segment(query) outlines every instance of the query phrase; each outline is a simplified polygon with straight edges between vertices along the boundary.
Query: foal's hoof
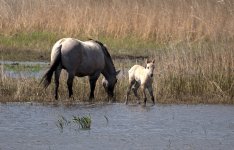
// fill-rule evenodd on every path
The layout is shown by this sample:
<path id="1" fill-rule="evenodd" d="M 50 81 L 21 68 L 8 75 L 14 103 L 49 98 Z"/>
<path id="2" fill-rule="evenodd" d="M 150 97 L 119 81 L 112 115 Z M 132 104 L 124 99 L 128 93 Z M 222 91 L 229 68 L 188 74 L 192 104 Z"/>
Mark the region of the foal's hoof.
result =
<path id="1" fill-rule="evenodd" d="M 95 99 L 93 97 L 88 99 L 90 100 L 89 101 L 91 102 Z"/>

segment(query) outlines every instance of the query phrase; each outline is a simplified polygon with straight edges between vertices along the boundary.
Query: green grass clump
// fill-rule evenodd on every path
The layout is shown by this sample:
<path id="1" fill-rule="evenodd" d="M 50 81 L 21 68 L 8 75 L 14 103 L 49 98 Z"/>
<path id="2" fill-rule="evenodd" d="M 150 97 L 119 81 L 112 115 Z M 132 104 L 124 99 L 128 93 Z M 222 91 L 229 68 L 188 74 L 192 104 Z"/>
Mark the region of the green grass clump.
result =
<path id="1" fill-rule="evenodd" d="M 71 124 L 78 125 L 79 129 L 86 130 L 90 130 L 91 128 L 91 124 L 92 122 L 91 117 L 90 115 L 86 116 L 86 115 L 84 116 L 80 116 L 82 117 L 77 116 L 73 116 L 73 118 L 71 119 L 67 119 L 66 117 L 62 116 L 60 116 L 56 123 L 56 125 L 60 130 L 60 132 L 63 132 L 64 128 L 68 126 L 70 127 L 73 125 Z"/>
<path id="2" fill-rule="evenodd" d="M 92 120 L 91 122 L 91 116 L 90 115 L 88 116 L 83 116 L 81 117 L 77 116 L 73 116 L 73 122 L 77 124 L 78 124 L 81 129 L 90 129 L 91 128 L 91 124 Z"/>
<path id="3" fill-rule="evenodd" d="M 5 69 L 8 70 L 16 72 L 24 71 L 29 72 L 38 72 L 43 68 L 39 65 L 17 65 L 5 64 Z"/>

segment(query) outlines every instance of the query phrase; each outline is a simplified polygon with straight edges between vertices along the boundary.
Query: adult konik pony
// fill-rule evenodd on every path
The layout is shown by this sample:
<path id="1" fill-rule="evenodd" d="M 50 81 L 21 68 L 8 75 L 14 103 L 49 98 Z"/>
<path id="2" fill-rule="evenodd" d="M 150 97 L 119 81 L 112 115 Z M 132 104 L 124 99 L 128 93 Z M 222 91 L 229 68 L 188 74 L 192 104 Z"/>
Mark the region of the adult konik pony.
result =
<path id="1" fill-rule="evenodd" d="M 120 72 L 116 70 L 111 57 L 108 51 L 106 46 L 100 42 L 95 40 L 83 41 L 71 38 L 63 38 L 56 42 L 52 48 L 51 57 L 51 62 L 50 67 L 43 77 L 41 81 L 46 89 L 51 82 L 53 72 L 55 76 L 54 78 L 55 86 L 55 98 L 57 101 L 58 97 L 59 79 L 62 68 L 66 70 L 68 74 L 67 85 L 69 94 L 69 98 L 73 96 L 73 89 L 72 91 L 73 80 L 75 76 L 80 77 L 89 76 L 90 90 L 91 88 L 89 99 L 94 99 L 94 92 L 97 80 L 102 73 L 104 77 L 106 82 L 104 87 L 107 92 L 108 96 L 112 98 L 114 95 L 114 89 L 117 82 L 116 76 Z"/>

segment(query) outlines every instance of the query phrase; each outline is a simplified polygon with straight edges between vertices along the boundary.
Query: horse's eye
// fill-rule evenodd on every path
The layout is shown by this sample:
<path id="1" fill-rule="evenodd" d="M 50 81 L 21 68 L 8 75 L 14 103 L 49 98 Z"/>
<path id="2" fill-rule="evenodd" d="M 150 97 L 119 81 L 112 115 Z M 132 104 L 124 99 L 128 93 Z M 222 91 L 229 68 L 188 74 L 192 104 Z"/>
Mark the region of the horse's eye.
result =
<path id="1" fill-rule="evenodd" d="M 149 69 L 149 67 L 146 68 Z"/>

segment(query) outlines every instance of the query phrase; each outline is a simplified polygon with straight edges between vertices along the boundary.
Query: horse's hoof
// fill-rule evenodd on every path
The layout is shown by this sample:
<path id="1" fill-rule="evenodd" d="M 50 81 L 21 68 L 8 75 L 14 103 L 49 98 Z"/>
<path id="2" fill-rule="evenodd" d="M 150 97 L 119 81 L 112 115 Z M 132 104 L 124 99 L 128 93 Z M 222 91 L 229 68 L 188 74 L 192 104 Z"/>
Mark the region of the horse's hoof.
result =
<path id="1" fill-rule="evenodd" d="M 70 96 L 69 99 L 74 101 L 75 100 L 74 96 Z"/>

